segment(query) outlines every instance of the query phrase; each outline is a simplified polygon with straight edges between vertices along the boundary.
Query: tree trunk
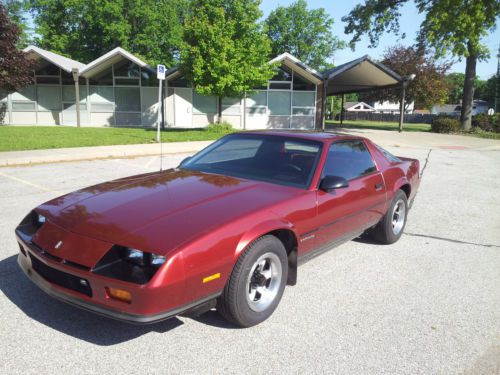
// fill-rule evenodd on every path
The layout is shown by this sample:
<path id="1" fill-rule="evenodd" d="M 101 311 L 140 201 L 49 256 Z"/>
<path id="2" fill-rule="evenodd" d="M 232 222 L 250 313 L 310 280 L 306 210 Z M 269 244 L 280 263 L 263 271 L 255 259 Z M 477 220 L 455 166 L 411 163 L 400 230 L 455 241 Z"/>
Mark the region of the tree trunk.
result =
<path id="1" fill-rule="evenodd" d="M 473 104 L 474 88 L 474 82 L 476 74 L 476 68 L 477 58 L 476 54 L 469 53 L 469 55 L 466 60 L 466 67 L 464 84 L 462 100 L 461 113 L 461 127 L 463 131 L 467 131 L 471 129 L 471 124 Z"/>
<path id="2" fill-rule="evenodd" d="M 222 97 L 219 96 L 217 102 L 217 124 L 220 124 L 222 121 Z"/>

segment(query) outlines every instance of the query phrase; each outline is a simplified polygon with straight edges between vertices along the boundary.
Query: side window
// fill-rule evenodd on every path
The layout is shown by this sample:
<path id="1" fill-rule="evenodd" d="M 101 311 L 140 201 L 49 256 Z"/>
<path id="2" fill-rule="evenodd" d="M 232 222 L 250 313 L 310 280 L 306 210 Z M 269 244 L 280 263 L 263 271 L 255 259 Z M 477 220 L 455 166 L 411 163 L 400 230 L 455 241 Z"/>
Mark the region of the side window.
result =
<path id="1" fill-rule="evenodd" d="M 332 144 L 329 151 L 322 175 L 324 176 L 329 175 L 343 177 L 347 180 L 349 180 L 377 171 L 371 155 L 363 141 L 359 140 L 350 140 L 348 141 L 340 141 Z"/>

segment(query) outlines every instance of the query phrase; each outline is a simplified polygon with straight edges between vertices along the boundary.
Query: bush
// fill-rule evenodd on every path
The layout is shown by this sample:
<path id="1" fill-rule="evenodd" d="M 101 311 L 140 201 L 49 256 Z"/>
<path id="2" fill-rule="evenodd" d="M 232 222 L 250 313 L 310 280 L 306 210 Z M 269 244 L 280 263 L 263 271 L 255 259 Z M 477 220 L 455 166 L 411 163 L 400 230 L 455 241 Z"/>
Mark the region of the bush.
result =
<path id="1" fill-rule="evenodd" d="M 500 132 L 500 114 L 490 115 L 484 113 L 474 116 L 472 119 L 472 126 L 488 132 Z"/>
<path id="2" fill-rule="evenodd" d="M 431 126 L 431 131 L 437 133 L 458 133 L 460 130 L 460 123 L 457 119 L 449 117 L 437 117 L 433 119 Z"/>
<path id="3" fill-rule="evenodd" d="M 206 128 L 207 131 L 215 133 L 229 133 L 233 131 L 234 131 L 232 125 L 226 122 L 220 122 L 222 123 L 217 123 L 209 124 Z"/>

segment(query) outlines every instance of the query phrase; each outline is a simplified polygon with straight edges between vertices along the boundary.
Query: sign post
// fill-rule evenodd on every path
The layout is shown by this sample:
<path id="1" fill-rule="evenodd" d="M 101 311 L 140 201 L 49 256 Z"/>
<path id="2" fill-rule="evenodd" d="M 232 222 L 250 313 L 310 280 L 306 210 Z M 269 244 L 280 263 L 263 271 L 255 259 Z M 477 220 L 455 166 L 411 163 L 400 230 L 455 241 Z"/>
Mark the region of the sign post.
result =
<path id="1" fill-rule="evenodd" d="M 161 136 L 160 129 L 161 125 L 162 105 L 161 100 L 162 102 L 162 83 L 164 79 L 165 81 L 165 74 L 166 70 L 164 65 L 157 65 L 157 78 L 159 81 L 158 102 L 158 107 L 157 128 L 157 142 L 161 143 Z"/>

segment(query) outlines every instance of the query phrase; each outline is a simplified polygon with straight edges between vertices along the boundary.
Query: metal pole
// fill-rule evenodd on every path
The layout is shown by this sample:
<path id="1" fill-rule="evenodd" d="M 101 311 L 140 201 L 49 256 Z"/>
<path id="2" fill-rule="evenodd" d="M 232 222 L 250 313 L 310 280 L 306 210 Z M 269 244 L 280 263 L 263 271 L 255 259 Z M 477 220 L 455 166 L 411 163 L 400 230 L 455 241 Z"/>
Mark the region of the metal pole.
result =
<path id="1" fill-rule="evenodd" d="M 162 102 L 161 104 L 162 98 L 162 80 L 159 80 L 158 102 L 158 109 L 157 128 L 157 142 L 160 143 L 161 141 L 161 135 L 160 131 L 162 116 L 161 111 L 162 113 Z"/>
<path id="2" fill-rule="evenodd" d="M 344 106 L 345 94 L 342 94 L 341 99 L 340 117 L 340 125 L 344 124 L 343 123 Z"/>
<path id="3" fill-rule="evenodd" d="M 404 80 L 402 83 L 402 87 L 400 103 L 400 109 L 399 128 L 399 132 L 402 132 L 403 127 L 404 115 L 405 97 L 405 93 L 406 83 Z"/>

